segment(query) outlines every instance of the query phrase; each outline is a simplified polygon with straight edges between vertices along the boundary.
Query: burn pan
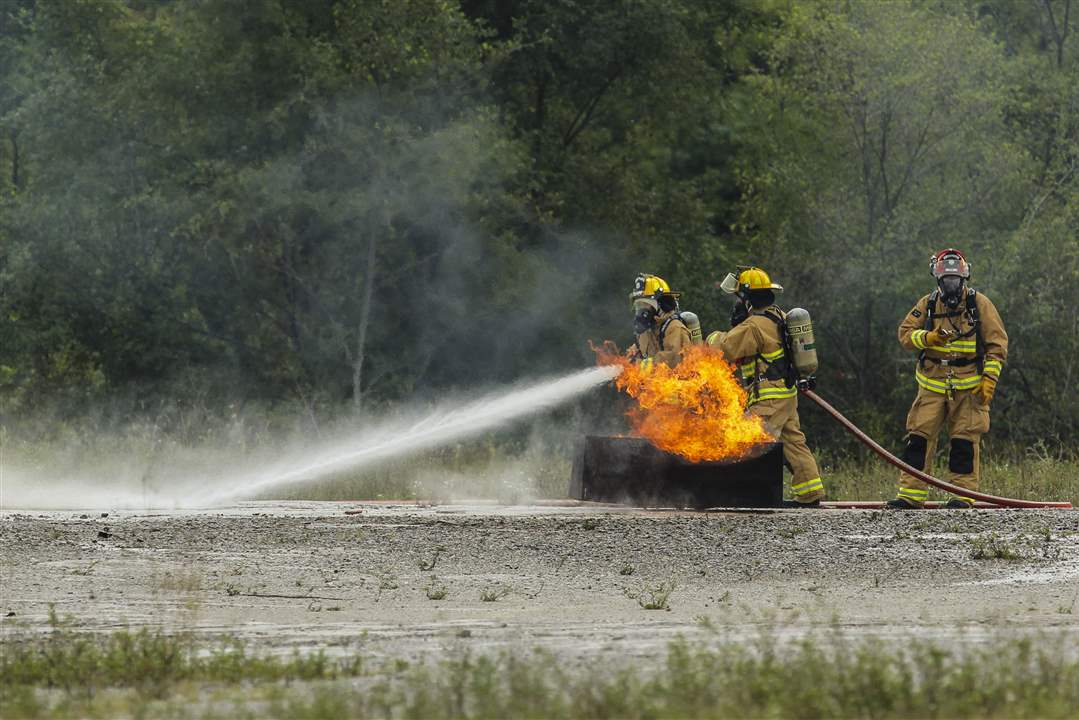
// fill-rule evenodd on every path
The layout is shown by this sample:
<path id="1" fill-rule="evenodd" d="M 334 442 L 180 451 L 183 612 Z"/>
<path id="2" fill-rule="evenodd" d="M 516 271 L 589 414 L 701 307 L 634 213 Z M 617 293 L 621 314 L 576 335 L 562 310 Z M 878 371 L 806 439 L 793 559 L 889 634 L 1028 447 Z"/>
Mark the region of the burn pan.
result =
<path id="1" fill-rule="evenodd" d="M 657 448 L 645 439 L 632 437 L 586 436 L 579 443 L 575 454 L 569 489 L 570 499 L 625 504 L 646 507 L 671 507 L 699 509 L 716 507 L 771 508 L 782 506 L 783 455 L 781 443 L 765 444 L 757 447 L 748 457 L 729 461 L 693 463 Z"/>

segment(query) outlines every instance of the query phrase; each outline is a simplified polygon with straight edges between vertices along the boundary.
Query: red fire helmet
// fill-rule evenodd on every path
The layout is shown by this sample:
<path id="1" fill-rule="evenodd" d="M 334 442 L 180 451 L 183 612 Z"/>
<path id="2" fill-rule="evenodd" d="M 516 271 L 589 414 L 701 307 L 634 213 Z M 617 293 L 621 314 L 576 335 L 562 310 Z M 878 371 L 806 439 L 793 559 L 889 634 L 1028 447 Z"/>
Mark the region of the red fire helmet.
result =
<path id="1" fill-rule="evenodd" d="M 970 276 L 970 265 L 966 260 L 963 254 L 958 249 L 948 248 L 934 254 L 931 259 L 931 271 L 934 277 L 938 279 L 945 276 L 954 275 L 968 280 Z"/>

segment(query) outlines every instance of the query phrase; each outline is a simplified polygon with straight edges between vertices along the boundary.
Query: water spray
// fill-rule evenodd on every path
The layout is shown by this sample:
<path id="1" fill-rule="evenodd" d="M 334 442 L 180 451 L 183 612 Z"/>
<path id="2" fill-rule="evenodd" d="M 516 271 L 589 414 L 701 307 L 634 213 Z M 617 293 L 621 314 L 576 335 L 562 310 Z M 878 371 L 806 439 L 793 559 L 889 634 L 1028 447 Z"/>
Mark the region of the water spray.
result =
<path id="1" fill-rule="evenodd" d="M 418 420 L 399 421 L 383 420 L 369 427 L 336 440 L 282 455 L 279 459 L 250 462 L 245 466 L 223 458 L 215 468 L 186 469 L 174 462 L 167 477 L 156 478 L 152 490 L 140 489 L 138 466 L 128 463 L 131 473 L 125 482 L 117 483 L 116 473 L 103 470 L 60 472 L 40 468 L 4 474 L 0 500 L 2 509 L 87 509 L 91 508 L 168 509 L 193 508 L 220 505 L 256 496 L 274 488 L 318 481 L 344 471 L 355 470 L 474 437 L 514 421 L 559 406 L 616 377 L 622 368 L 594 367 L 555 378 L 496 391 L 470 403 L 447 399 Z"/>
<path id="2" fill-rule="evenodd" d="M 621 368 L 595 367 L 560 378 L 537 383 L 520 389 L 489 396 L 469 404 L 448 410 L 440 408 L 407 427 L 384 429 L 375 435 L 343 442 L 334 448 L 296 458 L 289 467 L 270 474 L 248 474 L 247 478 L 226 490 L 214 490 L 196 497 L 197 504 L 212 505 L 256 494 L 275 487 L 313 481 L 346 470 L 355 470 L 379 462 L 473 437 L 508 422 L 560 405 L 617 376 Z"/>

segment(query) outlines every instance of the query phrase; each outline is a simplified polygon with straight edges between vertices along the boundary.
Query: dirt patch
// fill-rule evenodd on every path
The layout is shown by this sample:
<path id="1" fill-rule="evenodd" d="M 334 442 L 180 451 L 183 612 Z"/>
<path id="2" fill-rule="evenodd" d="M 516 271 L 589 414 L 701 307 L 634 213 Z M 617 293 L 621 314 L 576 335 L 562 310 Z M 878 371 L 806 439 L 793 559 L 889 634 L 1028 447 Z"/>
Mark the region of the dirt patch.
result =
<path id="1" fill-rule="evenodd" d="M 149 625 L 208 637 L 239 635 L 268 651 L 319 648 L 332 652 L 360 649 L 379 657 L 421 658 L 448 648 L 545 647 L 572 661 L 611 656 L 625 660 L 659 658 L 675 636 L 751 640 L 762 632 L 794 637 L 817 632 L 899 639 L 913 633 L 973 643 L 1004 630 L 1079 634 L 1079 533 L 1073 511 L 932 511 L 901 513 L 858 510 L 790 511 L 728 514 L 644 511 L 598 506 L 511 507 L 484 505 L 433 506 L 348 503 L 246 503 L 232 508 L 170 513 L 3 513 L 0 517 L 0 609 L 4 642 L 47 630 L 50 605 L 86 632 Z M 672 585 L 662 604 L 651 601 Z"/>

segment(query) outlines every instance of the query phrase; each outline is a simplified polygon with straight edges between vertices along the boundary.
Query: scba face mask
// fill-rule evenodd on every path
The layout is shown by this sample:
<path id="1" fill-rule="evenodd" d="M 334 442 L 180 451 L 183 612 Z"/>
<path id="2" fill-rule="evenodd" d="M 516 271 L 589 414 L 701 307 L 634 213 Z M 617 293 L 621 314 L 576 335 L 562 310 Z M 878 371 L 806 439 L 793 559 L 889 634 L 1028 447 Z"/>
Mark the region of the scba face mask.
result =
<path id="1" fill-rule="evenodd" d="M 943 301 L 948 307 L 953 308 L 957 307 L 961 301 L 964 282 L 963 278 L 955 275 L 950 275 L 940 278 L 938 283 Z"/>
<path id="2" fill-rule="evenodd" d="M 634 329 L 637 335 L 647 332 L 653 328 L 654 322 L 658 312 L 657 307 L 649 301 L 637 301 L 634 304 L 635 317 L 634 315 Z"/>

